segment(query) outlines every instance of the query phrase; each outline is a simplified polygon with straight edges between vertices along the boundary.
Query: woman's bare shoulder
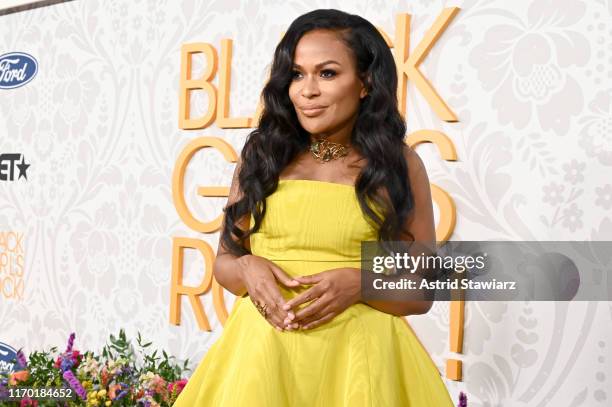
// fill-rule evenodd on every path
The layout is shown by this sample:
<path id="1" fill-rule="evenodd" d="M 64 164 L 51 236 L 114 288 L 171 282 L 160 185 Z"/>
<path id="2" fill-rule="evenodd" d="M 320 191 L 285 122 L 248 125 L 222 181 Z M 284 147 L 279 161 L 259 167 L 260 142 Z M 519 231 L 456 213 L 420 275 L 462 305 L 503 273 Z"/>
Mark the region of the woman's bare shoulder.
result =
<path id="1" fill-rule="evenodd" d="M 403 151 L 408 167 L 409 174 L 414 175 L 419 174 L 420 172 L 425 170 L 425 166 L 422 160 L 418 154 L 413 148 L 408 145 L 405 145 Z"/>

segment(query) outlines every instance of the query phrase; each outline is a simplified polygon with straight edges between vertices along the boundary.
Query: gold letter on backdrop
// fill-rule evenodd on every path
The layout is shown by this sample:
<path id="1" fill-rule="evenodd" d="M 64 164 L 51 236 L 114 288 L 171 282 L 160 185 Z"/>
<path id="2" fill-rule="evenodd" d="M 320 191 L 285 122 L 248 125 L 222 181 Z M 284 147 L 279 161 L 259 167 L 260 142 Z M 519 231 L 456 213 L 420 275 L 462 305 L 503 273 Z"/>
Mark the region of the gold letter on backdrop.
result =
<path id="1" fill-rule="evenodd" d="M 212 287 L 213 302 L 215 310 L 220 321 L 224 323 L 228 315 L 225 305 L 223 288 L 214 279 L 212 273 L 212 267 L 214 255 L 210 246 L 201 240 L 175 237 L 174 242 L 172 270 L 171 300 L 170 321 L 176 325 L 180 324 L 180 299 L 182 295 L 187 295 L 195 311 L 199 326 L 203 329 L 210 330 L 206 314 L 196 296 L 203 295 Z M 203 233 L 211 233 L 217 231 L 221 226 L 223 214 L 208 222 L 202 222 L 196 219 L 190 211 L 186 204 L 184 194 L 184 179 L 187 166 L 196 152 L 203 148 L 212 147 L 221 152 L 226 160 L 233 163 L 237 162 L 237 154 L 230 144 L 221 139 L 214 137 L 200 137 L 193 140 L 184 148 L 176 162 L 173 174 L 172 194 L 176 210 L 180 217 L 186 225 L 195 231 Z M 205 279 L 199 287 L 187 287 L 182 285 L 183 265 L 183 249 L 188 247 L 198 249 L 204 257 L 206 274 Z M 229 196 L 229 187 L 208 187 L 200 186 L 197 191 L 199 196 L 225 197 Z"/>
<path id="2" fill-rule="evenodd" d="M 201 329 L 209 331 L 211 330 L 208 319 L 200 301 L 198 297 L 208 291 L 211 285 L 212 279 L 212 270 L 214 255 L 211 247 L 204 241 L 197 239 L 174 237 L 173 242 L 172 267 L 171 296 L 170 311 L 170 323 L 176 325 L 180 325 L 181 308 L 181 296 L 186 294 L 189 299 L 194 310 L 198 324 Z M 196 249 L 202 254 L 204 261 L 205 276 L 200 285 L 195 287 L 184 286 L 182 282 L 183 272 L 184 248 L 191 248 Z"/>
<path id="3" fill-rule="evenodd" d="M 181 48 L 181 67 L 179 89 L 179 128 L 184 129 L 201 129 L 210 125 L 215 118 L 216 108 L 216 90 L 211 82 L 215 75 L 217 70 L 217 55 L 213 46 L 206 43 L 194 43 L 190 44 L 184 44 Z M 195 119 L 190 118 L 191 92 L 197 89 L 203 90 L 208 96 L 208 107 L 205 115 L 199 118 Z M 198 79 L 192 79 L 192 59 L 194 53 L 200 53 L 204 54 L 205 60 L 205 70 L 203 76 Z"/>
<path id="4" fill-rule="evenodd" d="M 196 219 L 189 210 L 186 204 L 184 194 L 184 179 L 186 168 L 191 159 L 196 152 L 202 148 L 213 147 L 222 153 L 226 160 L 233 163 L 237 162 L 237 155 L 232 146 L 220 138 L 212 137 L 200 137 L 193 140 L 184 148 L 176 162 L 173 174 L 172 183 L 173 199 L 177 212 L 185 224 L 195 231 L 203 233 L 211 233 L 216 231 L 220 228 L 222 220 L 222 213 L 213 220 L 208 222 L 202 222 Z M 198 194 L 204 196 L 223 196 L 227 197 L 229 194 L 229 187 L 199 187 Z"/>
<path id="5" fill-rule="evenodd" d="M 417 68 L 427 55 L 435 43 L 450 23 L 459 10 L 456 6 L 444 9 L 410 56 L 406 59 L 409 53 L 410 31 L 410 14 L 398 14 L 396 21 L 395 58 L 398 71 L 398 105 L 401 113 L 405 118 L 406 112 L 407 86 L 407 80 L 411 79 L 429 103 L 436 114 L 443 120 L 449 122 L 455 122 L 459 120 L 438 94 L 430 83 Z"/>
<path id="6" fill-rule="evenodd" d="M 251 118 L 244 117 L 242 118 L 229 118 L 230 102 L 232 47 L 232 39 L 223 39 L 221 42 L 221 61 L 219 75 L 219 116 L 216 123 L 221 128 L 247 128 L 251 126 Z"/>

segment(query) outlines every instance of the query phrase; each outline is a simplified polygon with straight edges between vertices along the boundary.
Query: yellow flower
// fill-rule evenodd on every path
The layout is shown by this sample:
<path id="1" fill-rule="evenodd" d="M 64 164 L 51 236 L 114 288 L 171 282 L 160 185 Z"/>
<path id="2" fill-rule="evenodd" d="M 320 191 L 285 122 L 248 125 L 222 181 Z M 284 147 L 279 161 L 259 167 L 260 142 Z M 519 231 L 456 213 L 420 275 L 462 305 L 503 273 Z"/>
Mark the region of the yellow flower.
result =
<path id="1" fill-rule="evenodd" d="M 97 394 L 99 398 L 105 398 L 105 397 L 107 393 L 105 389 L 101 389 L 103 390 L 99 390 Z"/>
<path id="2" fill-rule="evenodd" d="M 112 401 L 109 400 L 105 402 L 106 407 L 107 406 L 111 406 L 112 402 Z"/>

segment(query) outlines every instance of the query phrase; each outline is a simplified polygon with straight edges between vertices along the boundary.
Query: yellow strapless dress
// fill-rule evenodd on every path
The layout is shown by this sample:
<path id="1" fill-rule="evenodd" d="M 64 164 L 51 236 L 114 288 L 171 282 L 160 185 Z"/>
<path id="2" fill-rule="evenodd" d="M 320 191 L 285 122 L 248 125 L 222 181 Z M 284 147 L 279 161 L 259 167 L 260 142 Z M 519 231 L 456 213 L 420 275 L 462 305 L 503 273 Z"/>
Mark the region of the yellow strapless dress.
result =
<path id="1" fill-rule="evenodd" d="M 312 330 L 279 332 L 262 318 L 248 296 L 237 298 L 220 337 L 209 350 L 194 372 L 174 405 L 180 407 L 204 406 L 295 407 L 358 407 L 362 406 L 401 407 L 445 407 L 454 405 L 436 366 L 404 318 L 384 313 L 362 303 L 355 304 L 327 323 Z M 364 218 L 352 186 L 312 180 L 281 180 L 276 191 L 267 198 L 267 211 L 260 230 L 250 238 L 252 253 L 269 259 L 292 276 L 311 274 L 338 267 L 360 267 L 360 241 L 376 239 L 376 231 Z M 298 292 L 281 288 L 283 295 L 289 299 Z"/>

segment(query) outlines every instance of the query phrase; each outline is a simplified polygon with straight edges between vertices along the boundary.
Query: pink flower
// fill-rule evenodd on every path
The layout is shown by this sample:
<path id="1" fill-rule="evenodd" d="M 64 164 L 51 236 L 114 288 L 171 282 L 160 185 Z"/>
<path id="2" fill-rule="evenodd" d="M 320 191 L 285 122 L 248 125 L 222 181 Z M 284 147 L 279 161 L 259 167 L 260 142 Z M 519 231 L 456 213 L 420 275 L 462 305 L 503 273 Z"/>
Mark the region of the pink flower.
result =
<path id="1" fill-rule="evenodd" d="M 176 394 L 180 394 L 183 389 L 186 385 L 188 380 L 186 379 L 181 379 L 174 382 L 168 384 L 168 391 L 171 393 L 176 392 Z"/>
<path id="2" fill-rule="evenodd" d="M 38 406 L 38 401 L 35 399 L 31 399 L 26 397 L 20 401 L 20 407 L 27 406 Z"/>
<path id="3" fill-rule="evenodd" d="M 154 390 L 155 393 L 159 394 L 163 394 L 166 389 L 166 382 L 161 376 L 157 375 L 155 375 L 155 376 L 151 382 L 151 386 L 150 388 Z"/>
<path id="4" fill-rule="evenodd" d="M 72 358 L 74 361 L 74 366 L 72 367 L 77 368 L 81 362 L 82 356 L 78 350 L 72 350 Z"/>
<path id="5" fill-rule="evenodd" d="M 109 384 L 109 389 L 108 394 L 110 399 L 113 400 L 117 397 L 118 392 L 122 391 L 121 390 L 121 385 L 117 384 L 111 384 L 110 386 Z"/>

